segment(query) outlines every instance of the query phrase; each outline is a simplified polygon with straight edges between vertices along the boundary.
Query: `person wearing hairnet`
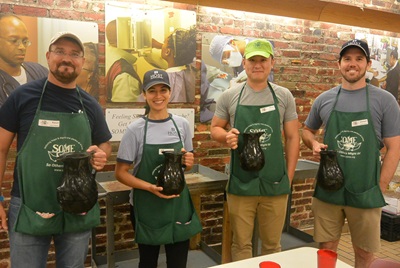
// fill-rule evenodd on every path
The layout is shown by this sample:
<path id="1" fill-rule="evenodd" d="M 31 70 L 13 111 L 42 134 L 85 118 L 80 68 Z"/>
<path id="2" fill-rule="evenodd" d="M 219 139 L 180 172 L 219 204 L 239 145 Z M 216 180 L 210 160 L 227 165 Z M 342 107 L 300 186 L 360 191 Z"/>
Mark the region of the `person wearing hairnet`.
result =
<path id="1" fill-rule="evenodd" d="M 248 78 L 243 68 L 242 63 L 245 47 L 253 38 L 238 38 L 231 36 L 217 35 L 212 38 L 209 48 L 209 52 L 212 58 L 218 62 L 221 66 L 221 67 L 212 66 L 204 63 L 202 67 L 201 102 L 200 122 L 206 122 L 211 120 L 215 109 L 215 104 L 221 94 L 233 83 L 238 83 L 243 82 Z M 273 72 L 271 71 L 267 81 L 273 81 Z"/>

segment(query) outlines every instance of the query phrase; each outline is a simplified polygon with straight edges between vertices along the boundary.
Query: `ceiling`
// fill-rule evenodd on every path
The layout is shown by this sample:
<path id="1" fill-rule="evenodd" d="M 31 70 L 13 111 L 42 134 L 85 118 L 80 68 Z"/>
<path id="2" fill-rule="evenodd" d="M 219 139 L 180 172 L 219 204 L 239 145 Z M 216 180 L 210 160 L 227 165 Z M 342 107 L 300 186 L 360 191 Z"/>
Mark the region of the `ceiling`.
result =
<path id="1" fill-rule="evenodd" d="M 309 20 L 327 22 L 374 29 L 383 30 L 391 32 L 400 33 L 400 14 L 398 14 L 372 9 L 369 7 L 362 8 L 354 6 L 317 0 L 173 0 L 173 2 L 184 3 L 188 4 L 228 9 L 282 16 Z M 399 7 L 396 3 L 394 7 Z"/>

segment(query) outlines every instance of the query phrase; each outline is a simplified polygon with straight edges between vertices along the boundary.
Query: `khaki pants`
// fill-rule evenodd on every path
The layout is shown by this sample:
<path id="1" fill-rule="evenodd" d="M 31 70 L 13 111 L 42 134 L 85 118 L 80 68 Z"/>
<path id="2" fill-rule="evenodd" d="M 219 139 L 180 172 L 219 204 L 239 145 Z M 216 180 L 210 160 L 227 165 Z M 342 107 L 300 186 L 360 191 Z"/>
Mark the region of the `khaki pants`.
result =
<path id="1" fill-rule="evenodd" d="M 350 232 L 353 245 L 354 245 L 368 252 L 378 252 L 380 248 L 380 234 L 381 208 L 364 209 L 345 206 L 336 205 L 324 202 L 316 198 L 313 198 L 312 209 L 314 216 L 314 241 L 319 242 L 328 242 L 340 239 L 345 219 L 347 218 L 348 225 Z"/>
<path id="2" fill-rule="evenodd" d="M 259 229 L 259 234 L 262 244 L 261 254 L 263 255 L 281 251 L 280 241 L 286 215 L 288 195 L 272 196 L 239 196 L 231 194 L 227 194 L 227 199 L 229 210 L 229 214 L 232 233 L 232 247 L 231 252 L 233 261 L 245 259 L 252 257 L 252 239 L 255 219 L 257 215 Z"/>

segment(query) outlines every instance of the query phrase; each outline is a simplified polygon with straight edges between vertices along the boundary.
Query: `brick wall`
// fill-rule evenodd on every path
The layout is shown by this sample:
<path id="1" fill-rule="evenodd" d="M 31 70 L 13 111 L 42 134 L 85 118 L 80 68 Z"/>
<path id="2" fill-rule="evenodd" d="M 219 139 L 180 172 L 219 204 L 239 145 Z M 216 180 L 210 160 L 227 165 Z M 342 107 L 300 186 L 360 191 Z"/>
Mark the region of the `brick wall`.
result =
<path id="1" fill-rule="evenodd" d="M 201 236 L 203 241 L 210 246 L 220 244 L 222 240 L 222 231 L 223 213 L 223 209 L 224 195 L 222 191 L 218 193 L 203 194 L 201 197 L 201 212 L 200 216 L 202 221 L 203 229 Z"/>
<path id="2" fill-rule="evenodd" d="M 274 41 L 276 48 L 275 81 L 281 85 L 289 88 L 295 97 L 299 116 L 300 123 L 303 123 L 316 96 L 340 82 L 336 63 L 338 52 L 343 41 L 354 37 L 355 32 L 361 32 L 396 37 L 400 37 L 398 33 L 351 27 L 343 25 L 243 12 L 224 10 L 206 7 L 199 7 L 163 2 L 163 5 L 169 5 L 179 8 L 197 11 L 198 47 L 197 57 L 201 59 L 201 33 L 210 32 L 225 34 L 267 38 Z M 100 101 L 103 107 L 122 108 L 121 104 L 106 104 L 105 99 L 104 72 L 105 66 L 105 24 L 104 2 L 99 1 L 41 0 L 25 0 L 21 1 L 3 1 L 0 5 L 0 12 L 21 15 L 95 22 L 99 25 L 99 47 L 100 57 L 99 61 L 102 75 L 100 79 Z M 228 150 L 210 139 L 209 124 L 199 123 L 200 81 L 198 74 L 196 89 L 196 101 L 192 104 L 185 104 L 184 108 L 195 108 L 196 112 L 195 136 L 193 141 L 197 163 L 223 172 L 225 164 L 229 162 Z M 222 212 L 222 198 L 221 193 L 205 194 L 201 197 L 202 207 L 201 215 L 204 227 L 202 239 L 209 244 L 216 244 L 221 240 Z M 293 224 L 300 227 L 310 225 L 309 203 L 312 192 L 312 179 L 307 179 L 302 183 L 294 186 L 292 217 Z M 127 205 L 121 205 L 116 208 L 116 250 L 132 247 L 133 232 L 131 230 Z M 389 12 L 399 12 L 397 0 L 383 0 L 379 1 L 371 0 L 356 1 L 350 0 L 335 0 L 338 2 L 358 6 L 362 4 L 371 5 L 378 9 L 382 9 Z M 12 183 L 12 171 L 14 166 L 15 150 L 15 144 L 13 144 L 7 163 L 5 176 L 3 180 L 2 190 L 7 200 Z M 0 231 L 0 268 L 9 267 L 9 247 L 7 233 Z M 102 200 L 102 225 L 97 228 L 98 252 L 105 252 L 104 204 Z M 118 143 L 113 143 L 113 154 L 105 170 L 110 172 L 114 167 L 115 155 L 118 148 Z M 310 151 L 302 144 L 300 158 L 312 159 Z M 49 267 L 54 267 L 53 252 L 49 258 Z M 129 104 L 130 109 L 136 105 Z M 172 108 L 180 107 L 175 104 Z"/>
<path id="3" fill-rule="evenodd" d="M 293 182 L 292 198 L 291 204 L 290 219 L 290 224 L 291 226 L 300 230 L 305 230 L 309 229 L 313 227 L 313 216 L 311 210 L 312 197 L 314 190 L 314 178 L 303 178 L 297 180 Z"/>

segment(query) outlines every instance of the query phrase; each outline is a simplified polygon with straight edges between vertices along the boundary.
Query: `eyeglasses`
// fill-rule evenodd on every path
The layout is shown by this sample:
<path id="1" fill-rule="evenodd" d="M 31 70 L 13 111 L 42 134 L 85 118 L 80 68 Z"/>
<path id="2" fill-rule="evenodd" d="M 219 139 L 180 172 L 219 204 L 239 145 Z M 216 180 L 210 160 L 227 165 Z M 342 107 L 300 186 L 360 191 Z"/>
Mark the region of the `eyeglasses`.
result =
<path id="1" fill-rule="evenodd" d="M 62 50 L 56 50 L 52 51 L 49 51 L 55 54 L 56 56 L 61 57 L 69 56 L 70 57 L 73 59 L 78 59 L 83 57 L 84 56 L 80 53 L 76 52 L 69 53 L 69 54 Z"/>
<path id="2" fill-rule="evenodd" d="M 25 48 L 26 47 L 30 46 L 32 44 L 30 40 L 26 39 L 16 39 L 14 38 L 10 39 L 2 37 L 0 37 L 0 38 L 5 40 L 11 44 L 15 46 L 21 46 L 19 45 L 23 44 Z"/>

